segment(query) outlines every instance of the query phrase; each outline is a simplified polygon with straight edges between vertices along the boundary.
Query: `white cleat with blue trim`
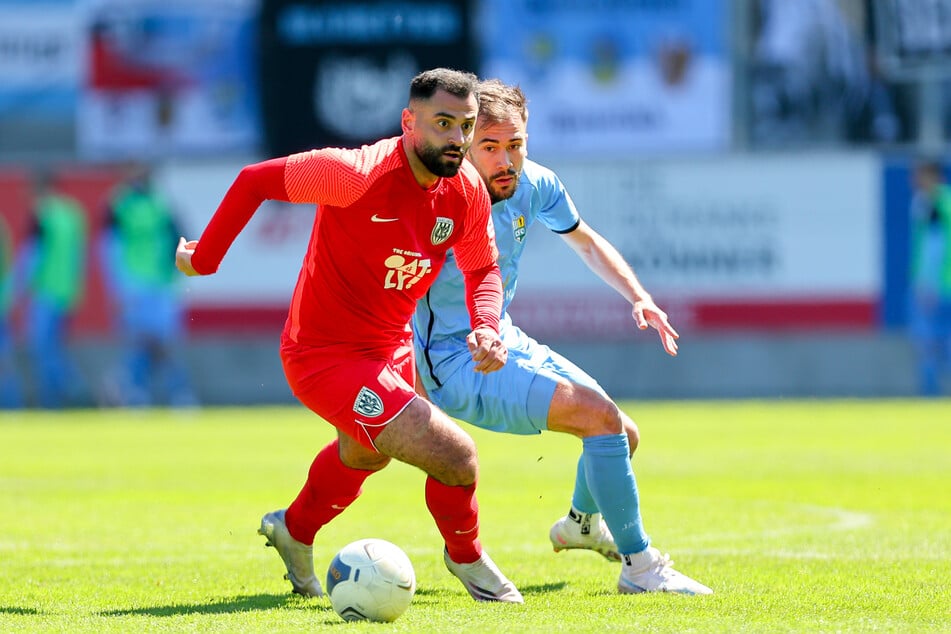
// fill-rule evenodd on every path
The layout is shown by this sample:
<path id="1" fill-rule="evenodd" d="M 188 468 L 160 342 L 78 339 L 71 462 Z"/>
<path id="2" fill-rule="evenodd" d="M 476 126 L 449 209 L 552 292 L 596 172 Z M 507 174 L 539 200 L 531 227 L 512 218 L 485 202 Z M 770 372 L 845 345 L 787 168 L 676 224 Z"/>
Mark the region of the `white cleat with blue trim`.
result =
<path id="1" fill-rule="evenodd" d="M 618 583 L 618 591 L 623 594 L 631 594 L 647 592 L 664 592 L 688 595 L 705 595 L 714 594 L 712 589 L 675 570 L 669 556 L 649 546 L 647 550 L 630 555 L 622 555 L 622 569 Z"/>

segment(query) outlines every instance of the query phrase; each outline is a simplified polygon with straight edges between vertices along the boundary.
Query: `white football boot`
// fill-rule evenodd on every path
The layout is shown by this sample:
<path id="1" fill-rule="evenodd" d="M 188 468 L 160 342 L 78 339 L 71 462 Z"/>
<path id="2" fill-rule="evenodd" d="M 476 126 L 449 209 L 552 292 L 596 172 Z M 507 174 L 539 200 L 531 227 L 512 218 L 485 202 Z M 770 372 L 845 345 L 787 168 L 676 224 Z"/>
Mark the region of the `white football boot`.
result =
<path id="1" fill-rule="evenodd" d="M 288 531 L 284 520 L 285 508 L 265 514 L 262 518 L 258 533 L 266 537 L 267 541 L 266 545 L 274 547 L 277 551 L 284 563 L 287 571 L 284 578 L 291 582 L 294 592 L 307 597 L 323 597 L 323 591 L 314 571 L 313 547 L 302 543 L 293 538 Z"/>
<path id="2" fill-rule="evenodd" d="M 550 530 L 549 536 L 555 552 L 571 549 L 587 549 L 598 553 L 611 561 L 620 561 L 621 557 L 616 545 L 612 534 L 599 513 L 589 514 L 580 512 L 572 508 L 567 515 L 556 521 Z"/>
<path id="3" fill-rule="evenodd" d="M 472 597 L 477 601 L 492 601 L 518 603 L 524 603 L 523 597 L 511 581 L 507 579 L 484 550 L 478 561 L 468 564 L 456 563 L 449 558 L 448 551 L 444 551 L 444 557 L 445 565 L 451 573 L 460 579 Z"/>
<path id="4" fill-rule="evenodd" d="M 644 551 L 630 555 L 623 555 L 622 569 L 618 583 L 618 591 L 623 594 L 632 594 L 646 592 L 665 592 L 689 595 L 704 595 L 713 594 L 713 590 L 673 569 L 673 563 L 667 555 L 652 547 L 649 547 Z"/>

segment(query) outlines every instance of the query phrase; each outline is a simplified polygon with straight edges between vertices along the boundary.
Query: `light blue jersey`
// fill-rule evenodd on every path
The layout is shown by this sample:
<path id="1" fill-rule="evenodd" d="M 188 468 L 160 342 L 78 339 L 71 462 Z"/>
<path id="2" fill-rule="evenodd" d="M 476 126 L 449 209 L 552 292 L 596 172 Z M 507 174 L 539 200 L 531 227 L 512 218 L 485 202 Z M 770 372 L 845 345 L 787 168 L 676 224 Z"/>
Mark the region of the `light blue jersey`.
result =
<path id="1" fill-rule="evenodd" d="M 551 170 L 526 159 L 514 197 L 492 205 L 504 295 L 499 334 L 508 351 L 508 360 L 500 370 L 486 374 L 475 371 L 465 338 L 471 330 L 465 298 L 464 280 L 451 254 L 431 289 L 418 303 L 413 322 L 417 365 L 422 383 L 430 400 L 451 416 L 487 430 L 515 434 L 536 434 L 548 429 L 548 415 L 558 384 L 566 381 L 596 390 L 608 398 L 594 379 L 565 358 L 530 337 L 513 324 L 507 310 L 516 292 L 519 262 L 525 247 L 529 228 L 536 220 L 557 233 L 570 233 L 580 225 L 580 216 L 560 180 Z M 584 436 L 582 455 L 577 464 L 571 513 L 602 513 L 622 556 L 645 551 L 649 543 L 640 515 L 637 487 L 630 461 L 628 439 L 624 432 Z"/>
<path id="2" fill-rule="evenodd" d="M 550 169 L 526 159 L 515 195 L 492 206 L 504 295 L 500 334 L 509 351 L 508 363 L 500 370 L 489 374 L 476 373 L 465 339 L 472 329 L 465 299 L 464 279 L 451 253 L 432 287 L 418 303 L 413 323 L 417 362 L 423 386 L 431 400 L 450 415 L 489 430 L 523 434 L 537 433 L 547 428 L 547 414 L 558 376 L 604 392 L 592 378 L 566 359 L 530 338 L 512 323 L 507 309 L 516 293 L 519 262 L 526 244 L 529 227 L 537 220 L 556 233 L 569 233 L 579 226 L 580 216 L 560 179 Z"/>

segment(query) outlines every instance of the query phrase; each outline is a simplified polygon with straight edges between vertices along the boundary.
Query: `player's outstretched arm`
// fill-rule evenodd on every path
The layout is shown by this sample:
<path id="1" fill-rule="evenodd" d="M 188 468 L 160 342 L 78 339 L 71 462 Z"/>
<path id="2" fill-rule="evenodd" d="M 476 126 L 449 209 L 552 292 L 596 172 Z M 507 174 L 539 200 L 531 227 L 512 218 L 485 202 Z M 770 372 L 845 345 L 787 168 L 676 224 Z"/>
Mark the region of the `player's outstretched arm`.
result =
<path id="1" fill-rule="evenodd" d="M 244 166 L 225 194 L 198 241 L 181 242 L 176 257 L 176 263 L 186 275 L 208 275 L 216 272 L 222 259 L 237 236 L 244 228 L 264 200 L 274 200 L 289 201 L 284 181 L 284 169 L 288 157 L 282 157 Z M 179 252 L 184 262 L 179 265 Z"/>
<path id="2" fill-rule="evenodd" d="M 641 284 L 633 270 L 617 250 L 610 242 L 581 220 L 574 231 L 560 235 L 592 271 L 613 288 L 632 305 L 632 316 L 638 328 L 642 330 L 651 327 L 658 331 L 663 347 L 668 354 L 675 356 L 678 350 L 677 340 L 679 335 L 669 322 L 667 314 L 657 306 L 651 296 Z"/>

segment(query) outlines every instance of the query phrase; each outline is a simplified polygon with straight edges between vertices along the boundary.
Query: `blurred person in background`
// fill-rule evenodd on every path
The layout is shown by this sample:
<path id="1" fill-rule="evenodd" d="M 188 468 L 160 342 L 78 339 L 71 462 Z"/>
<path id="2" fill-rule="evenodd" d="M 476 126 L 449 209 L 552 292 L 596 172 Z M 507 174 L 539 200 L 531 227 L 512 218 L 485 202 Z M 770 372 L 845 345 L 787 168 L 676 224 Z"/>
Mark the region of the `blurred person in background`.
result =
<path id="1" fill-rule="evenodd" d="M 13 304 L 14 270 L 14 250 L 12 234 L 4 218 L 0 214 L 0 409 L 14 409 L 23 405 L 21 388 L 15 356 L 15 348 L 12 330 L 11 315 Z"/>
<path id="2" fill-rule="evenodd" d="M 116 305 L 123 359 L 118 377 L 107 387 L 106 401 L 112 404 L 139 407 L 159 402 L 185 407 L 198 405 L 187 370 L 178 353 L 185 335 L 184 308 L 180 293 L 180 278 L 170 253 L 174 252 L 181 232 L 174 219 L 172 208 L 154 186 L 151 167 L 143 162 L 126 165 L 123 181 L 109 195 L 100 247 L 105 281 Z"/>
<path id="3" fill-rule="evenodd" d="M 86 212 L 77 201 L 55 190 L 49 171 L 41 170 L 36 176 L 34 211 L 31 228 L 18 256 L 16 279 L 22 279 L 24 291 L 29 295 L 25 317 L 26 340 L 31 363 L 35 398 L 42 408 L 58 408 L 79 403 L 86 386 L 70 357 L 68 337 L 70 321 L 84 296 L 87 270 L 88 224 Z"/>
<path id="4" fill-rule="evenodd" d="M 527 103 L 521 89 L 490 79 L 479 84 L 480 107 L 474 140 L 467 155 L 487 186 L 491 200 L 504 291 L 500 335 L 510 354 L 505 366 L 493 374 L 476 373 L 465 340 L 467 325 L 463 280 L 452 253 L 427 294 L 419 301 L 413 323 L 420 384 L 429 398 L 450 415 L 488 430 L 523 435 L 554 431 L 571 434 L 581 439 L 582 453 L 575 469 L 575 486 L 568 513 L 553 524 L 548 535 L 555 551 L 586 548 L 623 563 L 617 586 L 620 593 L 667 592 L 691 595 L 712 593 L 711 589 L 675 570 L 669 557 L 651 546 L 641 518 L 637 485 L 630 458 L 639 440 L 637 425 L 613 402 L 596 380 L 558 353 L 532 339 L 513 323 L 506 309 L 515 296 L 520 258 L 526 245 L 527 231 L 536 220 L 562 237 L 588 266 L 632 305 L 632 318 L 639 329 L 655 328 L 668 355 L 676 356 L 678 335 L 618 251 L 581 218 L 558 175 L 527 158 Z"/>
<path id="5" fill-rule="evenodd" d="M 918 377 L 920 393 L 925 396 L 936 396 L 942 394 L 942 380 L 951 375 L 951 191 L 939 162 L 924 159 L 916 165 L 913 172 L 914 191 L 911 203 L 911 263 L 910 270 L 911 292 L 909 323 L 918 358 Z"/>

